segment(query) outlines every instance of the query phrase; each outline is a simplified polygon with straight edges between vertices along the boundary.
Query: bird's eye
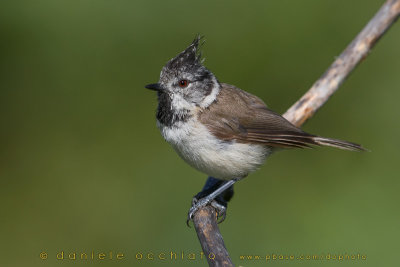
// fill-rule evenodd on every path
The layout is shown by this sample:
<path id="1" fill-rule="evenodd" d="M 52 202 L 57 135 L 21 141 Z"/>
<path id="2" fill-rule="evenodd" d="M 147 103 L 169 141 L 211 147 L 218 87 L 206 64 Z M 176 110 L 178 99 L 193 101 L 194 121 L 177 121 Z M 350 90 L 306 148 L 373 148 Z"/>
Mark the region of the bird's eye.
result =
<path id="1" fill-rule="evenodd" d="M 178 83 L 179 87 L 184 88 L 188 86 L 188 81 L 186 80 L 180 80 Z"/>

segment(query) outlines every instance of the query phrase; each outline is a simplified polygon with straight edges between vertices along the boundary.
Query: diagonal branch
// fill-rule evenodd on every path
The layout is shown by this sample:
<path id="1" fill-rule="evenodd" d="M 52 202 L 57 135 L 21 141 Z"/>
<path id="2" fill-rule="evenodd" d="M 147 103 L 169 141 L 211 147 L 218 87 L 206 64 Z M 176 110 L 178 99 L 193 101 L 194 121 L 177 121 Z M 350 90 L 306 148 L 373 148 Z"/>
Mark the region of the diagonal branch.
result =
<path id="1" fill-rule="evenodd" d="M 320 108 L 339 87 L 351 72 L 368 54 L 371 49 L 382 36 L 398 18 L 400 14 L 400 0 L 387 0 L 380 9 L 364 28 L 333 63 L 323 75 L 313 85 L 309 91 L 304 94 L 283 116 L 297 126 L 301 126 L 307 120 Z M 195 213 L 193 222 L 200 242 L 207 259 L 210 266 L 234 266 L 227 251 L 217 224 L 216 217 L 216 211 L 210 205 L 199 210 Z M 212 255 L 213 260 L 207 256 Z"/>
<path id="2" fill-rule="evenodd" d="M 371 49 L 375 44 L 397 19 L 400 13 L 400 0 L 388 0 L 381 8 L 364 28 L 333 63 L 328 69 L 313 85 L 309 91 L 305 94 L 293 105 L 289 109 L 283 116 L 288 120 L 297 126 L 300 126 L 314 114 L 329 98 L 339 87 L 351 72 L 368 54 Z"/>

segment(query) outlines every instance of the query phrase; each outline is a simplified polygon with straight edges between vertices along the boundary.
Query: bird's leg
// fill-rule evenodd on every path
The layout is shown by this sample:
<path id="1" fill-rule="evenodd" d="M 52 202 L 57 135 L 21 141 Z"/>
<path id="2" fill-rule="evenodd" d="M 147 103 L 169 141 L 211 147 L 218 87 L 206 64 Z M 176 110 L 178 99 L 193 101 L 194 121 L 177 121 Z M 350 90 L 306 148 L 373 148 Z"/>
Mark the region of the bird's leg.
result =
<path id="1" fill-rule="evenodd" d="M 192 202 L 192 206 L 188 212 L 187 225 L 192 220 L 195 212 L 200 208 L 205 206 L 210 203 L 218 212 L 218 220 L 220 217 L 219 223 L 225 219 L 226 213 L 227 205 L 229 201 L 232 197 L 234 192 L 233 189 L 233 184 L 237 182 L 240 179 L 233 179 L 227 181 L 209 177 L 206 182 L 201 192 L 200 192 L 193 198 Z"/>
<path id="2" fill-rule="evenodd" d="M 200 199 L 205 197 L 209 195 L 220 187 L 226 180 L 217 179 L 212 177 L 209 177 L 206 182 L 201 192 L 200 192 L 194 196 L 194 202 L 196 202 Z M 233 191 L 233 186 L 231 186 L 222 193 L 215 197 L 214 201 L 218 202 L 220 205 L 227 206 L 227 204 L 233 196 L 234 192 Z"/>

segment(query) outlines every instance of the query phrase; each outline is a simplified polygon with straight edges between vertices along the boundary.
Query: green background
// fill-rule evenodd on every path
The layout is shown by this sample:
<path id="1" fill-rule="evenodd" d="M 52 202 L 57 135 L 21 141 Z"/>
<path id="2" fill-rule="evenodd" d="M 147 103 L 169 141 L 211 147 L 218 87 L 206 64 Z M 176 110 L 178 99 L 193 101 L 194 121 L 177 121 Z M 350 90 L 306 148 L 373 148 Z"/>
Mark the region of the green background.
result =
<path id="1" fill-rule="evenodd" d="M 135 260 L 135 253 L 196 253 L 198 259 L 201 250 L 194 230 L 185 226 L 186 215 L 192 196 L 200 190 L 207 177 L 184 163 L 162 138 L 155 124 L 156 95 L 143 86 L 157 81 L 162 66 L 190 43 L 197 32 L 207 37 L 204 48 L 205 64 L 223 82 L 228 82 L 259 96 L 274 110 L 282 113 L 302 95 L 327 68 L 374 14 L 383 2 L 362 0 L 292 1 L 70 1 L 1 1 L 0 10 L 0 266 L 155 266 L 205 266 L 206 260 Z M 303 128 L 312 133 L 361 143 L 373 152 L 358 153 L 326 148 L 284 151 L 276 154 L 258 171 L 239 183 L 235 189 L 236 194 L 229 207 L 227 220 L 220 226 L 227 247 L 235 264 L 246 266 L 317 266 L 324 264 L 331 266 L 398 266 L 399 214 L 399 165 L 400 129 L 398 103 L 400 96 L 400 26 L 397 22 L 332 98 Z M 365 261 L 284 261 L 268 264 L 263 261 L 239 261 L 239 255 L 263 255 L 272 254 L 360 254 L 368 256 Z M 123 252 L 126 256 L 124 260 L 56 260 L 56 253 Z M 48 260 L 41 260 L 38 255 L 43 251 L 48 253 Z"/>

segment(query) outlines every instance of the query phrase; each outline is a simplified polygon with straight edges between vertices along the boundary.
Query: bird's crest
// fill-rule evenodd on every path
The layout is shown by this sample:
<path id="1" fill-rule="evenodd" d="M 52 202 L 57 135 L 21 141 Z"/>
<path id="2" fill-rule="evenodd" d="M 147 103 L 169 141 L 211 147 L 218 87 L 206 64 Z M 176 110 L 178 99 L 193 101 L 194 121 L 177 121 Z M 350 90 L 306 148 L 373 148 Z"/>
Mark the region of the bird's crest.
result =
<path id="1" fill-rule="evenodd" d="M 201 55 L 201 47 L 204 43 L 204 39 L 201 35 L 197 35 L 190 45 L 183 51 L 174 58 L 169 61 L 166 66 L 169 69 L 181 69 L 182 67 L 195 66 L 201 66 L 203 61 L 202 62 Z"/>

